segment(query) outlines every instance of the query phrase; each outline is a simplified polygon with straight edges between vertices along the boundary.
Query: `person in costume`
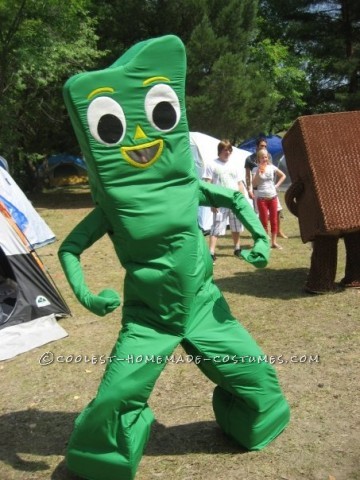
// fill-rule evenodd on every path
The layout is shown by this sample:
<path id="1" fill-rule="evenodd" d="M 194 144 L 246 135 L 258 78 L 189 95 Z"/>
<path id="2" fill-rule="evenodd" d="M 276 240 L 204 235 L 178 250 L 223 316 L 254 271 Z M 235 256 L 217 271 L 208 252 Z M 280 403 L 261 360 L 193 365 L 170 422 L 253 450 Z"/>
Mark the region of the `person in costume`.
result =
<path id="1" fill-rule="evenodd" d="M 78 300 L 93 313 L 103 316 L 120 306 L 119 294 L 108 288 L 95 295 L 88 289 L 80 260 L 82 253 L 104 235 L 109 235 L 120 263 L 126 271 L 122 312 L 122 327 L 96 396 L 78 417 L 67 448 L 66 458 L 68 469 L 89 480 L 133 480 L 149 437 L 154 416 L 147 402 L 156 381 L 175 348 L 181 344 L 188 354 L 203 357 L 198 366 L 216 385 L 213 397 L 215 417 L 221 428 L 244 448 L 255 451 L 263 448 L 283 430 L 289 421 L 289 406 L 280 388 L 274 368 L 264 360 L 263 353 L 251 336 L 232 315 L 224 298 L 214 283 L 212 262 L 204 237 L 197 224 L 198 205 L 231 208 L 254 238 L 253 249 L 241 251 L 242 257 L 256 267 L 266 267 L 270 251 L 267 235 L 245 197 L 241 193 L 198 180 L 191 152 L 185 106 L 186 55 L 184 45 L 178 37 L 171 35 L 138 43 L 127 51 L 110 67 L 104 70 L 75 75 L 64 85 L 64 96 L 68 111 L 88 166 L 89 180 L 95 207 L 66 238 L 59 249 L 59 258 L 67 278 Z M 145 361 L 153 356 L 163 358 L 164 362 Z M 129 361 L 138 356 L 145 360 L 139 362 Z"/>
<path id="2" fill-rule="evenodd" d="M 358 136 L 360 125 L 360 111 L 350 111 L 299 116 L 287 132 L 282 141 L 287 165 L 292 182 L 285 194 L 286 204 L 290 212 L 298 218 L 302 243 L 312 242 L 312 251 L 309 270 L 304 287 L 305 292 L 312 294 L 323 294 L 340 292 L 345 288 L 360 289 L 360 209 L 359 205 L 360 183 L 353 180 L 360 177 L 360 166 L 358 150 L 359 143 Z M 345 255 L 344 276 L 339 283 L 336 282 L 338 255 L 338 246 L 340 237 L 344 239 Z"/>

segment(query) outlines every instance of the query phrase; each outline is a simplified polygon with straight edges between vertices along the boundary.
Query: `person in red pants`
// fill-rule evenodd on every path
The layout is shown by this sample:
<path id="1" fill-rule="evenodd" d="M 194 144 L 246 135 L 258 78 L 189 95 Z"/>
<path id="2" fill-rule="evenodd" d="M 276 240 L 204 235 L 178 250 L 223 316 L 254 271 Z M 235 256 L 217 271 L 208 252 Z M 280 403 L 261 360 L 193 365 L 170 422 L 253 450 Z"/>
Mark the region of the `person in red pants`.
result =
<path id="1" fill-rule="evenodd" d="M 282 249 L 282 247 L 277 243 L 278 223 L 278 215 L 277 211 L 278 207 L 278 199 L 277 190 L 286 178 L 286 175 L 269 161 L 269 155 L 266 149 L 260 149 L 257 153 L 257 161 L 258 167 L 254 170 L 253 185 L 257 190 L 257 206 L 260 220 L 266 231 L 268 230 L 268 223 L 270 219 L 271 235 L 271 244 L 272 248 Z M 275 178 L 278 181 L 275 183 Z"/>

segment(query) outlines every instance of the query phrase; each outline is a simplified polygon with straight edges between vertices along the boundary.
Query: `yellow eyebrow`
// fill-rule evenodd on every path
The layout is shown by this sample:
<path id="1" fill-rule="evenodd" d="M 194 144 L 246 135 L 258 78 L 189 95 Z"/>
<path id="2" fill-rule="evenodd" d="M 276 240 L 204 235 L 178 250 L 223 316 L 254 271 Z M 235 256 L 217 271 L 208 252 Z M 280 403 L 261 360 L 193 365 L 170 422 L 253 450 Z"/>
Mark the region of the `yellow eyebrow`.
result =
<path id="1" fill-rule="evenodd" d="M 106 92 L 107 93 L 114 93 L 114 89 L 110 87 L 103 87 L 93 90 L 87 97 L 88 101 L 89 100 L 94 96 L 100 93 Z"/>
<path id="2" fill-rule="evenodd" d="M 160 76 L 156 76 L 158 77 L 153 77 L 149 78 L 143 82 L 144 87 L 145 86 L 149 85 L 149 84 L 154 82 L 161 81 L 170 82 L 170 79 L 166 77 Z"/>

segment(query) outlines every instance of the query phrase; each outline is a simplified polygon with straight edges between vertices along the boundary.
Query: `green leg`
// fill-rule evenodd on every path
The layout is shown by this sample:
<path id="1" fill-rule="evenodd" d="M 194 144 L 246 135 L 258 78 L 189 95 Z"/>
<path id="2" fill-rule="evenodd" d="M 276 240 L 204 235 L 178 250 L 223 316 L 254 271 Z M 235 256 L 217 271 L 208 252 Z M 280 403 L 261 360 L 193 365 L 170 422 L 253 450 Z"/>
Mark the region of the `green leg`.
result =
<path id="1" fill-rule="evenodd" d="M 215 300 L 211 302 L 200 295 L 197 298 L 197 303 L 194 307 L 194 317 L 183 344 L 188 353 L 194 355 L 200 355 L 205 359 L 199 366 L 204 373 L 217 385 L 213 397 L 213 406 L 216 419 L 222 429 L 244 447 L 250 450 L 258 450 L 264 447 L 278 435 L 288 423 L 290 414 L 288 404 L 282 393 L 274 368 L 268 363 L 263 361 L 264 355 L 256 343 L 245 329 L 232 316 L 225 301 L 215 286 L 210 286 L 208 294 Z M 257 360 L 249 362 L 249 357 Z M 238 364 L 233 358 L 238 357 Z"/>
<path id="2" fill-rule="evenodd" d="M 67 465 L 70 470 L 89 480 L 133 480 L 149 437 L 151 425 L 154 419 L 147 402 L 155 383 L 165 364 L 149 360 L 158 356 L 170 355 L 181 340 L 173 335 L 157 332 L 150 328 L 130 322 L 122 331 L 111 355 L 113 359 L 108 365 L 96 396 L 76 419 L 75 428 L 69 442 L 67 454 Z M 148 362 L 144 359 L 148 355 Z"/>

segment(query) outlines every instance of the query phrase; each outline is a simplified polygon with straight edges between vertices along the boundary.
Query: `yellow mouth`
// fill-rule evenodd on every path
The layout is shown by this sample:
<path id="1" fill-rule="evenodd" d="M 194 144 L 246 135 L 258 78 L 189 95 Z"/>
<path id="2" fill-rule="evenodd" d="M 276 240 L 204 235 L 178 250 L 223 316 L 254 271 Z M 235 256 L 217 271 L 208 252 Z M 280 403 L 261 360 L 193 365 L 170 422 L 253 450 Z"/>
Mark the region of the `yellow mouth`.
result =
<path id="1" fill-rule="evenodd" d="M 141 168 L 147 168 L 154 163 L 159 157 L 163 151 L 164 143 L 165 142 L 161 139 L 132 147 L 126 147 L 124 146 L 120 148 L 121 153 L 127 162 L 136 167 Z"/>

